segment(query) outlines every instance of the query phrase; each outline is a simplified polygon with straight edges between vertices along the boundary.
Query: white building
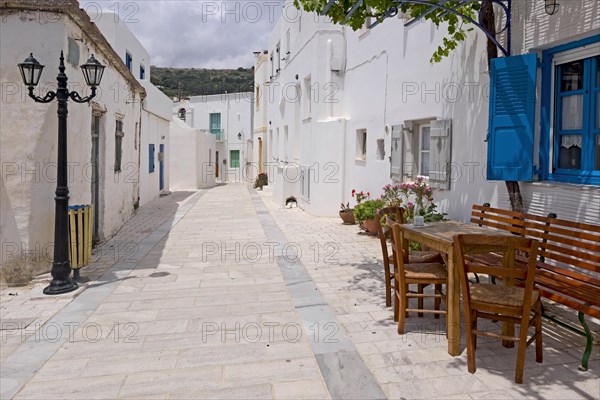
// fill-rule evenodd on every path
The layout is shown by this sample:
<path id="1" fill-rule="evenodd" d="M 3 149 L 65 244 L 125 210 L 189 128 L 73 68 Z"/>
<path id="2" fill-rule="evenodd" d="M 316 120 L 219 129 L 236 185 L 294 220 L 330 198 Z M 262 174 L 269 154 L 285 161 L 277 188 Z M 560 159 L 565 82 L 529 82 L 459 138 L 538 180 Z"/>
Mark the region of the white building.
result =
<path id="1" fill-rule="evenodd" d="M 113 48 L 121 57 L 126 66 L 146 90 L 146 97 L 142 103 L 142 115 L 139 122 L 141 149 L 139 167 L 140 191 L 139 205 L 142 205 L 164 193 L 169 192 L 169 132 L 172 115 L 172 100 L 151 83 L 150 55 L 117 13 L 103 11 L 101 14 L 91 16 L 105 37 Z M 114 90 L 126 91 L 125 87 Z"/>
<path id="2" fill-rule="evenodd" d="M 199 96 L 194 96 L 183 102 L 175 105 L 173 112 L 174 117 L 182 120 L 192 127 L 215 136 L 216 142 L 216 147 L 214 155 L 214 172 L 217 179 L 222 182 L 234 182 L 247 181 L 257 173 L 251 171 L 258 168 L 252 164 L 253 140 L 254 96 L 252 92 L 235 93 Z"/>
<path id="3" fill-rule="evenodd" d="M 255 80 L 266 98 L 266 139 L 267 155 L 265 165 L 277 202 L 283 205 L 286 198 L 293 194 L 299 201 L 299 206 L 316 215 L 335 215 L 344 196 L 345 186 L 342 175 L 345 171 L 345 149 L 350 147 L 346 133 L 347 117 L 341 95 L 344 84 L 344 69 L 346 41 L 345 29 L 313 14 L 302 13 L 300 18 L 280 18 L 269 38 L 269 61 L 267 67 L 268 80 L 258 75 Z M 255 66 L 256 73 L 263 71 L 265 67 Z"/>
<path id="4" fill-rule="evenodd" d="M 170 141 L 172 154 L 176 156 L 170 158 L 171 186 L 172 190 L 193 190 L 213 187 L 216 183 L 215 174 L 216 173 L 215 158 L 216 150 L 217 146 L 216 135 L 197 129 L 191 127 L 178 118 L 172 118 L 170 131 L 171 137 Z"/>
<path id="5" fill-rule="evenodd" d="M 37 103 L 28 97 L 17 66 L 32 52 L 38 61 L 46 66 L 35 94 L 41 95 L 55 88 L 60 52 L 64 51 L 69 88 L 85 95 L 89 93 L 79 67 L 93 54 L 106 68 L 96 99 L 84 105 L 69 101 L 68 130 L 68 146 L 70 205 L 93 204 L 95 213 L 95 238 L 100 241 L 115 234 L 143 200 L 152 196 L 143 189 L 139 168 L 141 155 L 148 154 L 147 145 L 144 152 L 144 125 L 151 127 L 147 110 L 157 110 L 154 94 L 127 67 L 122 58 L 75 0 L 61 2 L 16 1 L 2 2 L 0 9 L 0 75 L 3 97 L 0 106 L 0 159 L 2 167 L 2 179 L 0 183 L 0 242 L 2 246 L 2 263 L 27 253 L 34 256 L 47 253 L 53 242 L 57 151 L 57 130 L 56 101 L 48 104 Z M 166 115 L 149 112 L 160 120 Z"/>
<path id="6" fill-rule="evenodd" d="M 489 120 L 498 121 L 489 112 L 490 85 L 495 88 L 492 93 L 504 93 L 501 80 L 490 82 L 485 35 L 477 30 L 441 63 L 430 65 L 429 58 L 447 33 L 428 22 L 419 21 L 408 26 L 402 15 L 387 19 L 373 29 L 356 31 L 327 22 L 325 18 L 302 12 L 298 18 L 287 17 L 280 19 L 269 37 L 269 75 L 266 80 L 259 67 L 264 60 L 257 58 L 256 85 L 270 94 L 267 103 L 267 160 L 276 164 L 270 168 L 275 199 L 281 204 L 289 194 L 296 196 L 305 210 L 316 215 L 336 215 L 341 202 L 351 201 L 351 189 L 368 191 L 377 197 L 385 184 L 412 179 L 418 175 L 426 175 L 435 189 L 435 200 L 452 218 L 468 220 L 472 204 L 488 202 L 509 209 L 508 195 L 503 180 L 519 180 L 526 210 L 535 213 L 555 212 L 562 218 L 597 223 L 600 212 L 600 147 L 594 144 L 599 137 L 599 99 L 593 99 L 599 84 L 593 82 L 594 71 L 600 71 L 594 63 L 600 54 L 600 14 L 597 2 L 577 0 L 562 4 L 557 15 L 545 15 L 543 0 L 512 7 L 512 56 L 534 53 L 545 68 L 532 67 L 538 78 L 509 86 L 508 91 L 530 83 L 530 93 L 537 94 L 537 101 L 531 100 L 527 115 L 532 117 L 525 133 L 521 127 L 509 126 L 513 135 L 496 140 L 496 134 L 506 132 L 501 126 L 487 138 Z M 550 113 L 558 96 L 553 76 L 574 63 L 584 71 L 570 79 L 583 86 L 583 100 L 575 95 L 561 108 L 570 121 L 566 131 L 555 131 L 557 116 Z M 523 64 L 522 58 L 495 63 L 498 74 L 504 62 Z M 492 163 L 497 174 L 487 179 L 487 165 Z M 451 165 L 451 174 L 439 166 Z M 299 179 L 293 170 L 298 167 L 302 170 Z M 519 93 L 515 98 L 528 100 Z"/>
<path id="7" fill-rule="evenodd" d="M 256 168 L 252 168 L 248 177 L 250 179 L 255 179 L 259 173 L 266 172 L 265 162 L 267 162 L 267 148 L 266 141 L 268 126 L 267 112 L 269 99 L 265 84 L 269 79 L 269 73 L 270 65 L 268 51 L 254 52 L 255 58 L 255 93 L 254 95 L 255 103 L 253 129 L 253 149 L 252 160 Z"/>

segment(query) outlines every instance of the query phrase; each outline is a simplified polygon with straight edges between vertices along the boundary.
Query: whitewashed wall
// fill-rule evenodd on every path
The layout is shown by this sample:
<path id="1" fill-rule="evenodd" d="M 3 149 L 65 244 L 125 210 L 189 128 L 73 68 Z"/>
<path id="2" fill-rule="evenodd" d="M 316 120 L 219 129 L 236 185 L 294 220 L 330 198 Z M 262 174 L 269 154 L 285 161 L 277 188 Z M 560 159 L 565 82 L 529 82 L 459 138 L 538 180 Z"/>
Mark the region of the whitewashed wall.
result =
<path id="1" fill-rule="evenodd" d="M 196 187 L 199 189 L 210 188 L 216 185 L 215 168 L 215 161 L 216 141 L 214 135 L 202 132 L 198 132 L 196 135 Z"/>
<path id="2" fill-rule="evenodd" d="M 126 52 L 130 53 L 132 57 L 132 66 L 131 71 L 136 79 L 140 79 L 140 65 L 143 65 L 145 70 L 145 80 L 150 80 L 150 56 L 148 52 L 130 30 L 132 24 L 140 23 L 136 18 L 125 15 L 119 15 L 111 11 L 104 10 L 100 13 L 96 13 L 95 7 L 87 7 L 88 12 L 89 10 L 91 20 L 97 25 L 109 43 L 125 63 Z"/>
<path id="3" fill-rule="evenodd" d="M 170 157 L 171 185 L 172 190 L 192 190 L 213 187 L 215 184 L 215 172 L 214 164 L 215 160 L 216 142 L 213 135 L 204 133 L 197 129 L 189 127 L 187 124 L 177 118 L 173 118 L 170 124 L 171 138 L 170 142 L 171 148 L 171 153 L 176 156 Z"/>
<path id="4" fill-rule="evenodd" d="M 168 192 L 169 186 L 169 174 L 167 157 L 169 157 L 169 125 L 172 115 L 172 103 L 170 99 L 150 82 L 150 57 L 147 51 L 131 31 L 130 27 L 133 22 L 132 18 L 124 18 L 113 12 L 94 13 L 94 7 L 89 7 L 91 21 L 96 21 L 99 28 L 105 37 L 124 63 L 126 51 L 132 56 L 132 67 L 131 72 L 146 90 L 146 96 L 142 105 L 142 115 L 139 122 L 140 136 L 141 143 L 139 172 L 140 178 L 140 206 L 159 196 L 160 192 L 159 177 L 159 162 L 158 157 L 161 144 L 165 145 L 165 151 L 163 157 L 165 158 L 164 185 L 163 192 Z M 155 144 L 154 162 L 155 166 L 154 172 L 149 172 L 149 144 Z M 144 65 L 145 73 L 145 78 L 141 80 L 140 71 L 140 65 Z M 110 88 L 114 91 L 115 87 Z"/>
<path id="5" fill-rule="evenodd" d="M 186 122 L 196 129 L 210 130 L 209 117 L 211 113 L 221 113 L 221 128 L 224 132 L 223 141 L 217 143 L 217 149 L 220 158 L 219 177 L 222 181 L 250 181 L 247 163 L 252 161 L 252 154 L 248 150 L 248 141 L 252 141 L 254 106 L 254 94 L 250 92 L 223 94 L 191 97 L 186 105 L 188 110 L 186 114 Z M 230 150 L 238 150 L 240 155 L 240 168 L 230 168 Z M 242 133 L 242 139 L 238 138 L 238 133 Z M 175 110 L 182 108 L 176 105 Z M 227 160 L 227 164 L 223 164 L 223 160 Z"/>
<path id="6" fill-rule="evenodd" d="M 159 196 L 160 192 L 159 177 L 159 163 L 158 154 L 162 143 L 165 147 L 164 156 L 164 185 L 163 192 L 169 192 L 170 170 L 169 171 L 170 146 L 170 123 L 172 116 L 172 101 L 157 88 L 147 80 L 140 81 L 146 90 L 147 95 L 144 100 L 142 110 L 141 133 L 140 174 L 140 206 Z M 149 144 L 155 144 L 155 168 L 154 172 L 149 172 Z"/>
<path id="7" fill-rule="evenodd" d="M 255 107 L 253 123 L 253 146 L 252 165 L 248 172 L 248 179 L 252 181 L 256 178 L 259 172 L 268 172 L 264 164 L 267 160 L 267 129 L 268 123 L 267 116 L 269 97 L 268 86 L 266 83 L 269 79 L 268 71 L 270 67 L 268 62 L 269 56 L 261 52 L 255 56 L 255 77 L 254 81 L 255 89 L 255 95 L 254 97 Z M 262 143 L 262 154 L 258 155 L 261 148 L 260 143 Z"/>
<path id="8" fill-rule="evenodd" d="M 57 130 L 56 103 L 40 104 L 27 97 L 17 66 L 32 52 L 41 63 L 46 65 L 40 86 L 46 89 L 55 88 L 60 50 L 65 50 L 66 71 L 71 88 L 86 95 L 87 90 L 79 66 L 93 53 L 106 68 L 98 96 L 94 101 L 97 110 L 102 110 L 100 153 L 100 237 L 111 237 L 131 215 L 138 198 L 138 153 L 135 126 L 141 115 L 139 89 L 130 84 L 105 57 L 106 44 L 91 43 L 86 35 L 72 20 L 61 14 L 48 14 L 52 19 L 43 23 L 36 19 L 28 20 L 17 14 L 6 14 L 0 25 L 0 78 L 3 88 L 0 115 L 0 156 L 3 169 L 1 196 L 2 194 L 2 243 L 19 243 L 25 250 L 47 245 L 53 240 L 54 215 L 54 194 L 56 183 Z M 70 204 L 89 204 L 91 200 L 91 135 L 92 105 L 69 102 L 68 145 Z M 122 118 L 125 135 L 123 139 L 122 172 L 114 172 L 115 122 L 117 117 Z M 129 90 L 119 92 L 111 91 L 110 86 L 116 84 Z"/>
<path id="9" fill-rule="evenodd" d="M 267 112 L 267 157 L 269 178 L 274 184 L 274 200 L 283 207 L 288 196 L 296 196 L 300 207 L 315 215 L 336 215 L 343 197 L 342 187 L 343 177 L 345 130 L 345 110 L 343 106 L 344 77 L 331 69 L 333 58 L 343 60 L 346 45 L 343 29 L 314 14 L 288 12 L 286 17 L 279 20 L 269 38 L 269 60 L 267 64 L 269 78 Z M 298 169 L 304 170 L 306 192 L 302 195 L 302 182 L 299 178 Z M 279 42 L 280 52 L 275 51 Z M 277 74 L 277 64 L 281 69 Z M 298 96 L 297 87 L 301 90 Z M 307 87 L 310 92 L 310 103 Z M 290 39 L 288 47 L 288 31 Z"/>
<path id="10" fill-rule="evenodd" d="M 370 191 L 373 198 L 381 195 L 383 185 L 390 183 L 390 161 L 391 139 L 388 126 L 426 119 L 452 119 L 452 155 L 453 169 L 450 190 L 435 190 L 435 198 L 440 210 L 448 213 L 453 219 L 468 220 L 472 204 L 488 202 L 501 207 L 509 207 L 504 183 L 486 181 L 489 80 L 485 35 L 476 31 L 441 63 L 430 64 L 429 59 L 446 34 L 443 28 L 437 29 L 429 22 L 419 22 L 406 28 L 401 17 L 391 18 L 370 31 L 354 31 L 329 24 L 323 20 L 314 24 L 314 15 L 303 13 L 302 31 L 292 35 L 291 56 L 277 78 L 271 80 L 282 85 L 293 83 L 297 73 L 301 84 L 304 76 L 310 74 L 319 81 L 336 84 L 335 103 L 325 103 L 323 95 L 312 105 L 317 118 L 304 119 L 303 104 L 296 108 L 287 102 L 282 106 L 280 90 L 271 90 L 272 96 L 268 104 L 268 119 L 269 159 L 279 163 L 283 145 L 281 137 L 284 124 L 289 127 L 291 145 L 300 148 L 299 163 L 307 166 L 318 161 L 322 168 L 327 162 L 340 167 L 333 183 L 312 185 L 310 203 L 300 202 L 308 212 L 318 215 L 336 215 L 340 202 L 352 201 L 351 189 Z M 543 2 L 524 2 L 513 8 L 513 55 L 550 47 L 596 33 L 600 27 L 599 7 L 597 2 L 577 0 L 562 5 L 559 14 L 550 17 L 543 12 Z M 579 185 L 553 184 L 543 183 L 520 183 L 526 209 L 535 213 L 557 212 L 561 217 L 597 223 L 600 210 L 599 188 Z M 278 42 L 285 43 L 288 28 L 293 33 L 298 24 L 282 18 L 269 37 L 269 49 L 271 53 Z M 358 129 L 367 129 L 367 155 L 365 160 L 356 160 L 356 133 Z M 334 56 L 345 58 L 345 74 L 329 73 L 331 59 L 327 43 L 331 39 Z M 275 168 L 279 175 L 274 180 L 274 195 L 280 203 L 288 194 L 284 187 L 283 168 Z M 377 139 L 384 140 L 386 154 L 381 161 L 376 158 Z M 337 118 L 344 122 L 341 134 L 337 134 L 335 124 L 326 121 Z M 292 129 L 299 114 L 301 118 L 300 129 Z"/>
<path id="11" fill-rule="evenodd" d="M 485 180 L 487 145 L 484 141 L 487 129 L 489 77 L 483 35 L 475 33 L 446 59 L 436 65 L 429 62 L 431 55 L 443 39 L 443 31 L 437 31 L 428 23 L 418 23 L 406 28 L 401 18 L 391 18 L 374 29 L 362 34 L 355 32 L 348 33 L 348 65 L 345 90 L 346 106 L 351 119 L 346 135 L 349 139 L 345 156 L 352 161 L 356 153 L 356 129 L 367 128 L 367 161 L 348 162 L 345 193 L 349 201 L 352 189 L 368 191 L 377 196 L 381 194 L 383 185 L 390 183 L 390 168 L 391 134 L 385 132 L 385 126 L 406 123 L 416 120 L 439 119 L 452 119 L 452 160 L 454 164 L 451 190 L 435 190 L 435 197 L 440 209 L 453 218 L 464 220 L 468 219 L 472 203 L 496 202 L 499 184 Z M 376 160 L 376 139 L 384 139 L 386 154 L 383 160 Z"/>

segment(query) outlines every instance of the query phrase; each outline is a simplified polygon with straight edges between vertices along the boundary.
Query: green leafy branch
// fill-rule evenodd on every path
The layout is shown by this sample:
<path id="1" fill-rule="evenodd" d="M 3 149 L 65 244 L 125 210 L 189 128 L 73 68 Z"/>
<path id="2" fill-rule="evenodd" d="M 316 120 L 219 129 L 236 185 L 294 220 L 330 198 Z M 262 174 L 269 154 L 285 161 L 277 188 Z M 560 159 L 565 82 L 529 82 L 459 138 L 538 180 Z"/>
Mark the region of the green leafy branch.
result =
<path id="1" fill-rule="evenodd" d="M 360 0 L 337 0 L 328 10 L 326 14 L 334 23 L 341 24 L 351 27 L 355 31 L 361 29 L 369 18 L 373 18 L 381 22 L 390 14 L 390 10 L 396 9 L 412 18 L 416 17 L 431 9 L 430 5 L 404 3 L 398 7 L 398 2 L 393 0 L 363 0 L 353 14 L 347 19 L 347 15 Z M 473 30 L 467 20 L 455 14 L 446 12 L 442 9 L 436 8 L 422 18 L 433 22 L 438 29 L 441 25 L 446 25 L 448 33 L 431 57 L 430 62 L 435 63 L 439 62 L 450 54 L 450 52 L 458 47 L 459 43 L 465 41 L 468 32 Z M 457 12 L 476 20 L 480 7 L 480 3 L 474 2 L 463 4 L 459 1 L 445 1 L 444 6 L 448 8 L 454 8 Z M 308 12 L 315 12 L 321 14 L 329 0 L 294 0 L 295 6 Z M 439 4 L 441 0 L 432 0 L 431 4 Z"/>

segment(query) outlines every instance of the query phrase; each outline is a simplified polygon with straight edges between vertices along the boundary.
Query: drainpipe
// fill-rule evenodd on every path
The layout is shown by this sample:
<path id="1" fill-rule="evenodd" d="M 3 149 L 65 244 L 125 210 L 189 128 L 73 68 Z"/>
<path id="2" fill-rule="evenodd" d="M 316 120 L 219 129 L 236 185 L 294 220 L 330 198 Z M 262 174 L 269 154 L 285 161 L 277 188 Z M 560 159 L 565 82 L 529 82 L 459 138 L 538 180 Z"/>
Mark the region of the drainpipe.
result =
<path id="1" fill-rule="evenodd" d="M 134 205 L 135 211 L 139 207 L 140 201 L 141 174 L 141 151 L 142 145 L 141 138 L 143 109 L 143 105 L 146 97 L 147 97 L 147 93 L 145 91 L 140 94 L 140 107 L 139 112 L 138 131 L 135 133 L 138 137 L 137 141 L 138 145 L 138 162 L 137 164 L 138 168 L 137 191 L 137 200 Z M 133 103 L 135 106 L 135 101 Z"/>
<path id="2" fill-rule="evenodd" d="M 345 178 L 346 176 L 346 166 L 347 148 L 346 150 L 347 139 L 346 124 L 347 120 L 344 118 L 342 121 L 342 154 L 340 170 L 340 177 L 341 183 L 340 187 L 341 193 L 341 200 L 343 203 L 344 199 L 345 193 L 347 193 L 347 187 L 348 185 Z M 342 79 L 345 79 L 346 62 L 347 52 L 346 27 L 342 27 L 343 42 L 342 45 L 342 67 L 341 71 L 339 72 L 343 74 Z"/>
<path id="3" fill-rule="evenodd" d="M 228 165 L 230 165 L 231 161 L 229 158 L 229 123 L 229 95 L 227 91 L 225 91 L 226 99 L 226 132 L 224 136 L 225 136 L 225 155 L 227 162 L 224 169 L 226 171 L 225 174 L 225 182 L 227 182 L 228 176 Z"/>
<path id="4" fill-rule="evenodd" d="M 254 157 L 254 152 L 255 154 L 254 147 L 255 143 L 254 142 L 254 122 L 255 102 L 259 100 L 255 98 L 254 86 L 253 86 L 250 101 L 250 126 L 249 135 L 252 145 L 251 161 L 250 159 L 251 165 L 249 166 L 247 165 L 244 167 L 246 171 L 246 180 L 253 178 L 249 176 L 251 171 L 250 168 L 253 168 L 255 162 Z M 247 157 L 248 159 L 248 154 Z"/>
<path id="5" fill-rule="evenodd" d="M 325 64 L 327 80 L 326 84 L 332 84 L 332 77 L 331 62 L 333 55 L 333 46 L 332 39 L 327 39 L 326 50 Z M 328 118 L 333 118 L 333 103 L 334 102 L 330 101 L 327 106 L 327 113 Z"/>

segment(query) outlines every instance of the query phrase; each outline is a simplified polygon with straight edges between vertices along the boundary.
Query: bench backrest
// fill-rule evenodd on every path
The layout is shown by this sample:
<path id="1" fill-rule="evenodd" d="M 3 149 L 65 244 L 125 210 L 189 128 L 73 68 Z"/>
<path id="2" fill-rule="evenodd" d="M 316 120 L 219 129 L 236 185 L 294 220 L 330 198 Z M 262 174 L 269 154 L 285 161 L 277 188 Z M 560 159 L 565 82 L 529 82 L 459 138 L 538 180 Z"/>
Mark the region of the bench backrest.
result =
<path id="1" fill-rule="evenodd" d="M 561 219 L 552 214 L 546 217 L 489 207 L 487 204 L 482 206 L 473 205 L 471 222 L 481 225 L 508 231 L 520 236 L 537 239 L 540 247 L 536 284 L 544 296 L 600 319 L 600 226 Z"/>

